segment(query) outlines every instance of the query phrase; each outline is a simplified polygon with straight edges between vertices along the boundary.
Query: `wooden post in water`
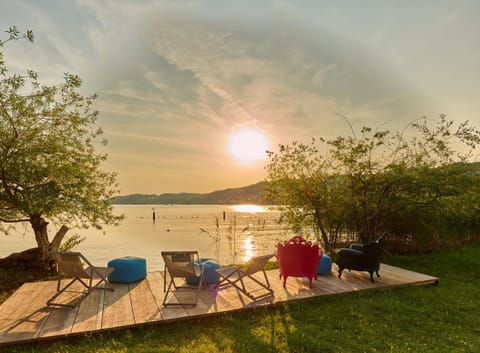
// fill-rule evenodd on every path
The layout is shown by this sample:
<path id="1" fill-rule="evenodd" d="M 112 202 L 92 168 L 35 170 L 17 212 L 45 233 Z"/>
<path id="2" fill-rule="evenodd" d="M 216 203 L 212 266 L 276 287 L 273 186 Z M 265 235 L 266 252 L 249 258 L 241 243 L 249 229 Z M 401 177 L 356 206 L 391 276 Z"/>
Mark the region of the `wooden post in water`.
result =
<path id="1" fill-rule="evenodd" d="M 153 223 L 155 223 L 156 219 L 155 208 L 152 208 L 152 215 Z"/>

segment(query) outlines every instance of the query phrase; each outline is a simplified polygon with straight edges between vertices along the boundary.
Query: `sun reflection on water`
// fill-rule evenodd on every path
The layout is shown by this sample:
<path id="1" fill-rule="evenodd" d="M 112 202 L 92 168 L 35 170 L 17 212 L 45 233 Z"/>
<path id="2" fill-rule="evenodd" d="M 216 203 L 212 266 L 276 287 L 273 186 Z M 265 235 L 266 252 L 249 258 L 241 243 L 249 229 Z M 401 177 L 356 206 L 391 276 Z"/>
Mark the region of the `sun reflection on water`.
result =
<path id="1" fill-rule="evenodd" d="M 244 239 L 243 244 L 244 256 L 242 257 L 242 261 L 245 262 L 246 262 L 251 258 L 254 256 L 254 248 L 253 239 L 251 235 L 249 235 Z"/>
<path id="2" fill-rule="evenodd" d="M 231 208 L 234 212 L 247 213 L 262 213 L 270 211 L 266 207 L 258 205 L 246 204 L 238 204 L 240 205 L 235 205 L 231 206 Z"/>

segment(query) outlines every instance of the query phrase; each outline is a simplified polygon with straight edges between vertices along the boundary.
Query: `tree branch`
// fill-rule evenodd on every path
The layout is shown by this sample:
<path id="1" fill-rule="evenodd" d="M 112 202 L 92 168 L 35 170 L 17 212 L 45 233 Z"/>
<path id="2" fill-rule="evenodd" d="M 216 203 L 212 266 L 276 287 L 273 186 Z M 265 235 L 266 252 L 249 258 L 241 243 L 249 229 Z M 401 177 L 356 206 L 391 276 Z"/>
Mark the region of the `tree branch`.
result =
<path id="1" fill-rule="evenodd" d="M 65 235 L 69 229 L 67 226 L 63 225 L 62 225 L 55 235 L 54 238 L 51 243 L 51 249 L 54 250 L 58 250 Z"/>

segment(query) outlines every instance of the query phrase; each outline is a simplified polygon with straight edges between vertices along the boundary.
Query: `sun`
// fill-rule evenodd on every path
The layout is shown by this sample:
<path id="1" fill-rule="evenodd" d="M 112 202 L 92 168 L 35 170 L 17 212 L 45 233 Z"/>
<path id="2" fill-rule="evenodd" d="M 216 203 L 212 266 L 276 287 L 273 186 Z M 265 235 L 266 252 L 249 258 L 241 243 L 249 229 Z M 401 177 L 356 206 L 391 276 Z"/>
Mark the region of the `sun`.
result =
<path id="1" fill-rule="evenodd" d="M 265 159 L 267 155 L 266 151 L 268 147 L 268 140 L 265 134 L 261 130 L 249 128 L 251 129 L 242 129 L 237 131 L 230 136 L 228 147 L 229 153 L 239 161 L 243 163 L 251 163 Z"/>

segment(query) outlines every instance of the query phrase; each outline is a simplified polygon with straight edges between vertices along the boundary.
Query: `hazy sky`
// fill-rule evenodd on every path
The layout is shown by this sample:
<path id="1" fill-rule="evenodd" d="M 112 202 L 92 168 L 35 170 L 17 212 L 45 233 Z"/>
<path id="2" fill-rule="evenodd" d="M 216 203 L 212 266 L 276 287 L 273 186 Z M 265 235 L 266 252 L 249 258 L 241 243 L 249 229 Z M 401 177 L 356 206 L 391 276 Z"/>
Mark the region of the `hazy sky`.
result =
<path id="1" fill-rule="evenodd" d="M 480 128 L 480 1 L 404 1 L 319 1 L 190 1 L 2 0 L 0 7 L 1 30 L 15 24 L 20 30 L 33 29 L 37 38 L 33 45 L 23 42 L 10 43 L 4 48 L 7 65 L 14 70 L 32 69 L 38 71 L 43 81 L 49 83 L 61 82 L 64 72 L 77 73 L 84 81 L 83 93 L 99 93 L 96 107 L 100 112 L 99 125 L 104 128 L 109 159 L 105 169 L 118 171 L 121 193 L 207 192 L 230 187 L 244 186 L 265 179 L 264 160 L 248 164 L 242 163 L 228 152 L 229 137 L 241 128 L 254 128 L 265 134 L 270 150 L 295 140 L 309 142 L 313 136 L 331 138 L 349 131 L 342 115 L 348 117 L 355 127 L 368 126 L 400 127 L 421 116 L 436 117 L 442 113 L 457 121 L 469 120 Z"/>

